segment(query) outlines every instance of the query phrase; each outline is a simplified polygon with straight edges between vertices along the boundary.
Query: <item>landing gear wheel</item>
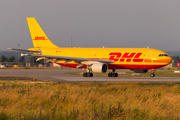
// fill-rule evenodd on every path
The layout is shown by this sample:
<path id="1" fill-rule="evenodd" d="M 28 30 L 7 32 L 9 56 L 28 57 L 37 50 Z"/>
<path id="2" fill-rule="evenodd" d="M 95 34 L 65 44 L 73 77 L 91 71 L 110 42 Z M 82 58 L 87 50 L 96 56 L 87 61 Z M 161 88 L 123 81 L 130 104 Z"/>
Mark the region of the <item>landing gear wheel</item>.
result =
<path id="1" fill-rule="evenodd" d="M 87 73 L 83 73 L 83 77 L 87 77 Z"/>
<path id="2" fill-rule="evenodd" d="M 118 77 L 118 73 L 115 73 L 115 77 Z"/>
<path id="3" fill-rule="evenodd" d="M 83 77 L 93 77 L 93 73 L 83 73 Z"/>
<path id="4" fill-rule="evenodd" d="M 108 77 L 112 77 L 112 73 L 108 73 Z"/>
<path id="5" fill-rule="evenodd" d="M 118 74 L 116 73 L 112 73 L 112 77 L 118 77 Z"/>
<path id="6" fill-rule="evenodd" d="M 108 73 L 108 77 L 118 77 L 118 74 L 116 73 Z"/>
<path id="7" fill-rule="evenodd" d="M 155 77 L 155 75 L 156 74 L 152 73 L 151 72 L 150 77 Z"/>
<path id="8" fill-rule="evenodd" d="M 87 73 L 87 77 L 90 77 L 90 73 Z"/>
<path id="9" fill-rule="evenodd" d="M 93 77 L 93 73 L 90 73 L 90 77 Z"/>

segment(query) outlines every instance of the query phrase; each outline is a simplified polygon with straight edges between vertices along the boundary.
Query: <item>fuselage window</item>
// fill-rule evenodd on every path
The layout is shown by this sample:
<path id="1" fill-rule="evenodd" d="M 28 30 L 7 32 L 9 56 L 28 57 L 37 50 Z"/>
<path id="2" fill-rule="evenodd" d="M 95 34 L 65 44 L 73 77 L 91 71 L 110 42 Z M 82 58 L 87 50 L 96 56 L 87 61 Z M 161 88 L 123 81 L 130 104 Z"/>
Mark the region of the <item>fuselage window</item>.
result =
<path id="1" fill-rule="evenodd" d="M 169 56 L 166 54 L 159 54 L 159 57 L 165 56 Z"/>

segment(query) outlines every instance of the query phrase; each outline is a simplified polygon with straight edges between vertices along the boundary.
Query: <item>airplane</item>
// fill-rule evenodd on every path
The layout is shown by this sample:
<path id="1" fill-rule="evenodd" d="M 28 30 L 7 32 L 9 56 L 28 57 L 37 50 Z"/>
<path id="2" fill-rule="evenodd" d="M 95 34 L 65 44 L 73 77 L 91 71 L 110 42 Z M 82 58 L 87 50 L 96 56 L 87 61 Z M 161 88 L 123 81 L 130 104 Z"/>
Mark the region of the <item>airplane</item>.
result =
<path id="1" fill-rule="evenodd" d="M 156 49 L 146 48 L 91 48 L 61 48 L 53 44 L 46 35 L 34 17 L 27 17 L 27 21 L 33 44 L 34 47 L 27 50 L 21 49 L 12 48 L 8 48 L 8 49 L 13 50 L 30 52 L 30 54 L 22 54 L 22 56 L 30 56 L 37 57 L 37 61 L 44 59 L 48 62 L 53 62 L 63 66 L 74 68 L 84 68 L 88 71 L 83 73 L 83 77 L 93 77 L 93 73 L 106 73 L 110 68 L 113 72 L 108 73 L 108 77 L 118 77 L 118 73 L 115 72 L 116 69 L 129 69 L 137 73 L 147 73 L 150 69 L 151 71 L 150 77 L 154 77 L 155 76 L 154 71 L 155 73 L 155 69 L 168 65 L 173 60 L 164 52 Z"/>

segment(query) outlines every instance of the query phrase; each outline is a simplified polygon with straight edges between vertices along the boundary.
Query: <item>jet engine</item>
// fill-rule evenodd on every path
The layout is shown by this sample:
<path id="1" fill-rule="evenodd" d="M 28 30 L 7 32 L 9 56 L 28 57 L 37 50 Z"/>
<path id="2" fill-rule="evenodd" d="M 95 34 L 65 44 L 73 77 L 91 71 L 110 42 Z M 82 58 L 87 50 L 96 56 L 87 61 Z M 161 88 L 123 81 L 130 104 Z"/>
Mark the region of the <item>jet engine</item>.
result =
<path id="1" fill-rule="evenodd" d="M 107 72 L 108 68 L 107 64 L 103 63 L 93 63 L 92 66 L 89 67 L 89 68 L 92 72 L 105 73 Z"/>
<path id="2" fill-rule="evenodd" d="M 149 70 L 138 69 L 136 69 L 131 71 L 134 71 L 136 73 L 147 73 L 148 71 Z"/>

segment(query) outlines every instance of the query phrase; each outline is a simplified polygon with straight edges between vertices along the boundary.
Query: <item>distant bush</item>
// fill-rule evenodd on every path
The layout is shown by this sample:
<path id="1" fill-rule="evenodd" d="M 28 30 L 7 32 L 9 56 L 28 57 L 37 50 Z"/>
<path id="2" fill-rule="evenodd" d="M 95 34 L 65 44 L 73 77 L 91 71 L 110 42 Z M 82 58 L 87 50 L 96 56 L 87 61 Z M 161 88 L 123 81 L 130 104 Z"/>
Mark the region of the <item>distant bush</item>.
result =
<path id="1" fill-rule="evenodd" d="M 9 116 L 4 112 L 0 112 L 0 120 L 8 120 L 9 118 Z"/>

